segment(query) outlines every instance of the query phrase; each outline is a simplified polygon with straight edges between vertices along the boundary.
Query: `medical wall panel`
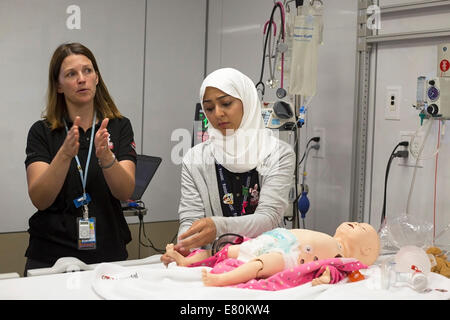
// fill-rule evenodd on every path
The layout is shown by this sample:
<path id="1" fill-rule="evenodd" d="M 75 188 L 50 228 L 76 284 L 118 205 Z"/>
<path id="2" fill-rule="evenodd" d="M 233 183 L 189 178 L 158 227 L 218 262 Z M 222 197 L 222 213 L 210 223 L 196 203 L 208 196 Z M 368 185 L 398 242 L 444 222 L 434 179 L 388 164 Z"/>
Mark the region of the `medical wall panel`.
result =
<path id="1" fill-rule="evenodd" d="M 2 114 L 0 121 L 0 178 L 0 202 L 2 206 L 0 217 L 0 232 L 24 231 L 28 229 L 28 220 L 36 210 L 31 203 L 28 196 L 24 162 L 27 133 L 32 124 L 40 118 L 45 106 L 49 63 L 52 54 L 58 45 L 64 42 L 81 42 L 93 51 L 105 82 L 112 96 L 122 113 L 131 120 L 138 149 L 141 149 L 142 110 L 145 16 L 145 0 L 98 0 L 94 1 L 82 0 L 69 1 L 63 0 L 1 0 L 0 5 L 0 107 Z"/>
<path id="2" fill-rule="evenodd" d="M 379 226 L 382 210 L 386 167 L 391 152 L 401 140 L 411 141 L 411 135 L 417 135 L 416 143 L 419 143 L 424 136 L 427 120 L 421 125 L 419 111 L 415 109 L 418 77 L 424 76 L 430 79 L 437 76 L 437 46 L 441 43 L 450 43 L 450 37 L 434 37 L 430 32 L 426 38 L 384 42 L 376 44 L 373 56 L 376 60 L 376 78 L 370 85 L 375 89 L 372 105 L 371 121 L 373 129 L 369 137 L 373 152 L 370 169 L 366 176 L 371 182 L 370 218 L 373 225 Z M 435 226 L 434 235 L 444 232 L 442 236 L 435 239 L 437 245 L 441 244 L 450 245 L 450 231 L 445 231 L 450 225 L 450 199 L 448 192 L 450 185 L 450 170 L 448 164 L 450 153 L 450 138 L 448 134 L 448 121 L 442 122 L 434 120 L 424 146 L 420 161 L 416 164 L 415 158 L 410 155 L 408 160 L 395 158 L 391 165 L 387 187 L 386 214 L 388 221 L 408 215 L 413 223 Z M 438 8 L 428 8 L 411 12 L 381 15 L 381 27 L 380 34 L 387 34 L 438 29 L 448 29 L 450 25 L 450 5 Z M 390 97 L 389 88 L 398 88 L 399 96 L 397 103 L 398 117 L 393 119 L 388 115 Z M 438 143 L 440 147 L 437 153 Z M 411 193 L 408 207 L 408 199 Z"/>

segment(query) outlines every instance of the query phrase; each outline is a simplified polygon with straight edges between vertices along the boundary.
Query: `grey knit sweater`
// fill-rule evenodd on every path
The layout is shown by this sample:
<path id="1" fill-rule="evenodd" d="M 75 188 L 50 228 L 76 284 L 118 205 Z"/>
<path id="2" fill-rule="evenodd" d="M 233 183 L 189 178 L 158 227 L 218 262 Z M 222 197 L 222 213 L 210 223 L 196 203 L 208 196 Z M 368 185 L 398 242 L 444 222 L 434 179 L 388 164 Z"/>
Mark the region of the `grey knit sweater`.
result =
<path id="1" fill-rule="evenodd" d="M 259 204 L 253 214 L 235 217 L 224 217 L 222 212 L 214 159 L 209 141 L 196 145 L 187 152 L 182 161 L 181 184 L 181 197 L 179 207 L 179 220 L 180 224 L 178 235 L 180 235 L 188 229 L 194 221 L 204 217 L 211 217 L 216 225 L 217 237 L 225 233 L 231 232 L 253 238 L 268 230 L 281 226 L 283 216 L 288 206 L 288 196 L 293 180 L 295 165 L 295 155 L 291 145 L 279 140 L 278 148 L 272 153 L 256 168 L 259 174 L 260 190 Z"/>

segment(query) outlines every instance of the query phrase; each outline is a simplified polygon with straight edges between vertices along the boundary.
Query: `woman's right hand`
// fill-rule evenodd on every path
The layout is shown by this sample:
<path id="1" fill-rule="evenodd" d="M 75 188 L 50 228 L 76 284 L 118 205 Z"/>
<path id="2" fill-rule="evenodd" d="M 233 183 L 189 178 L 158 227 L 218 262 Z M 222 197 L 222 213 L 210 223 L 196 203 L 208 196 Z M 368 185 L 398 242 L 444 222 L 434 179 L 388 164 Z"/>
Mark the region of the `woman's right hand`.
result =
<path id="1" fill-rule="evenodd" d="M 68 132 L 63 144 L 60 149 L 60 150 L 62 154 L 63 155 L 69 159 L 71 159 L 77 155 L 78 154 L 79 146 L 79 128 L 80 118 L 78 115 L 75 119 L 73 124 L 71 128 Z"/>
<path id="2" fill-rule="evenodd" d="M 215 240 L 217 231 L 214 221 L 209 217 L 205 218 L 202 218 L 194 222 L 189 229 L 179 236 L 178 242 L 175 246 L 175 249 L 178 251 L 182 249 L 192 249 L 201 247 L 211 243 Z"/>

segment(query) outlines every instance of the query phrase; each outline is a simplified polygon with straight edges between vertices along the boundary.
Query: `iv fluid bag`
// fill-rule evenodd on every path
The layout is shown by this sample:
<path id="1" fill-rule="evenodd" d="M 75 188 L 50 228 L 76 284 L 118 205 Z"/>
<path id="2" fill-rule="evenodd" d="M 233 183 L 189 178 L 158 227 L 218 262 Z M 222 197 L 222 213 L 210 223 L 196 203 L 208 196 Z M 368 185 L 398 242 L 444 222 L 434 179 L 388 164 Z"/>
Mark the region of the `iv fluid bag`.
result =
<path id="1" fill-rule="evenodd" d="M 318 54 L 318 45 L 322 43 L 323 20 L 319 9 L 310 8 L 306 8 L 304 13 L 295 17 L 294 22 L 292 45 L 292 55 L 289 76 L 289 93 L 295 95 L 314 96 L 316 92 L 317 80 Z"/>

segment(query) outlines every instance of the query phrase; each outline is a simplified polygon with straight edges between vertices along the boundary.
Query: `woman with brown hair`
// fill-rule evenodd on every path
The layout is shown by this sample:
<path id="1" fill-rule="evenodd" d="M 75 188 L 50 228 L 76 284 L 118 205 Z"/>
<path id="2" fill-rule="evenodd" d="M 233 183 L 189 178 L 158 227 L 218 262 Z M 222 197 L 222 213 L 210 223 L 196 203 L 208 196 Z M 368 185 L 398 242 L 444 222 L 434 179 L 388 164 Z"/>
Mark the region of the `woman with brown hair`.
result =
<path id="1" fill-rule="evenodd" d="M 25 162 L 27 175 L 28 191 L 31 201 L 38 210 L 29 220 L 29 245 L 26 252 L 27 260 L 25 271 L 25 277 L 28 269 L 51 267 L 59 257 L 75 257 L 86 263 L 94 263 L 123 260 L 127 258 L 126 244 L 131 241 L 130 231 L 122 213 L 120 201 L 128 199 L 134 191 L 136 155 L 133 130 L 130 121 L 120 113 L 113 101 L 102 79 L 95 57 L 89 49 L 78 43 L 61 44 L 55 51 L 50 62 L 47 104 L 43 119 L 34 123 L 28 133 Z"/>

